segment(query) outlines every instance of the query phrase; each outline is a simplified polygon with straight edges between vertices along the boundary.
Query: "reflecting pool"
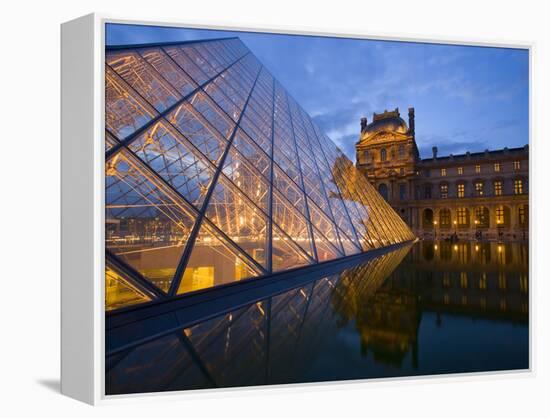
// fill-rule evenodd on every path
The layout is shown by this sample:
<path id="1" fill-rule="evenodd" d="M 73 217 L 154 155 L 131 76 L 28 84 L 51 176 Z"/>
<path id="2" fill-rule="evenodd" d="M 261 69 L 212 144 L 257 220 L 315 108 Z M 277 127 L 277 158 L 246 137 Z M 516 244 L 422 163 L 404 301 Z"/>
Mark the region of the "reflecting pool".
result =
<path id="1" fill-rule="evenodd" d="M 521 369 L 529 369 L 529 313 L 528 246 L 520 243 L 431 242 L 421 241 L 334 275 L 317 280 L 304 287 L 293 289 L 191 327 L 170 334 L 107 357 L 106 364 L 106 393 L 110 394 L 289 383 Z"/>

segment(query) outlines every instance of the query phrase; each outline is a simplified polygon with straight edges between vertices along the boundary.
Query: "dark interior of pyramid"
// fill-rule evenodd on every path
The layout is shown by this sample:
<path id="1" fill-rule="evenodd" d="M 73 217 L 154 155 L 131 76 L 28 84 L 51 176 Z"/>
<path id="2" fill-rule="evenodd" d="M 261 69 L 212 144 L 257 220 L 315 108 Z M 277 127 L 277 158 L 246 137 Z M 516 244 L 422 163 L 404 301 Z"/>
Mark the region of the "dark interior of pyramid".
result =
<path id="1" fill-rule="evenodd" d="M 108 316 L 193 297 L 207 299 L 216 293 L 219 300 L 229 294 L 234 295 L 241 285 L 293 283 L 315 269 L 329 269 L 332 264 L 395 247 L 415 239 L 413 233 L 341 151 L 244 44 L 237 38 L 107 48 L 105 78 L 105 238 L 106 242 L 105 307 Z"/>

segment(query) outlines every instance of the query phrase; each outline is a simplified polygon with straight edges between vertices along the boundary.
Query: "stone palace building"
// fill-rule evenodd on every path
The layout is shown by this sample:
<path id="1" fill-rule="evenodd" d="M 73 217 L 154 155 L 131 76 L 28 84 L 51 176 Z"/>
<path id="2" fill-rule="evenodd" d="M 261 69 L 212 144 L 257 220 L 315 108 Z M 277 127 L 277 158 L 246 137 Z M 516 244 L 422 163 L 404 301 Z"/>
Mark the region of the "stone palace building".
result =
<path id="1" fill-rule="evenodd" d="M 444 239 L 456 234 L 459 239 L 500 240 L 528 240 L 529 197 L 528 192 L 529 154 L 528 145 L 518 148 L 505 148 L 498 150 L 466 153 L 458 155 L 438 156 L 437 146 L 432 148 L 433 154 L 430 158 L 420 158 L 415 138 L 415 121 L 414 108 L 408 108 L 408 126 L 397 109 L 379 114 L 374 113 L 371 124 L 366 118 L 361 118 L 361 134 L 356 146 L 356 166 L 400 215 L 420 238 L 433 239 Z"/>

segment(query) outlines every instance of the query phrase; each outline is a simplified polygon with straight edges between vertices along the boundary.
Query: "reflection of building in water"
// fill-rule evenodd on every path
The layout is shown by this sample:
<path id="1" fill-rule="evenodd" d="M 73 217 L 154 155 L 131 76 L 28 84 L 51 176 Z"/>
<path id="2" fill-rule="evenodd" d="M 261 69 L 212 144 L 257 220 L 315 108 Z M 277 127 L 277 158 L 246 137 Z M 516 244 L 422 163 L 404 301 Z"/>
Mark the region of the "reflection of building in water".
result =
<path id="1" fill-rule="evenodd" d="M 398 366 L 410 351 L 414 366 L 417 360 L 417 335 L 422 313 L 428 311 L 438 313 L 438 326 L 444 326 L 441 314 L 455 314 L 525 323 L 528 321 L 528 246 L 518 244 L 476 243 L 462 242 L 457 244 L 446 242 L 433 243 L 424 241 L 416 244 L 402 263 L 383 283 L 373 289 L 368 286 L 369 281 L 356 280 L 362 286 L 356 286 L 344 277 L 338 284 L 337 289 L 345 289 L 342 294 L 335 293 L 332 297 L 338 300 L 335 308 L 346 323 L 353 320 L 361 336 L 362 348 L 367 355 L 370 350 L 377 361 Z"/>
<path id="2" fill-rule="evenodd" d="M 423 309 L 441 312 L 450 312 L 471 315 L 481 315 L 485 317 L 526 322 L 528 318 L 528 246 L 521 244 L 508 245 L 493 243 L 462 242 L 454 244 L 447 242 L 430 243 L 423 242 L 413 248 L 409 256 L 415 267 L 414 273 L 417 278 L 417 290 L 421 296 Z"/>
<path id="3" fill-rule="evenodd" d="M 366 118 L 362 118 L 360 138 L 356 145 L 356 167 L 366 175 L 371 183 L 402 217 L 419 237 L 434 238 L 445 238 L 456 232 L 461 238 L 470 239 L 480 234 L 486 239 L 525 240 L 528 234 L 528 187 L 529 159 L 528 146 L 517 148 L 478 152 L 469 152 L 459 155 L 437 156 L 437 147 L 433 147 L 433 156 L 429 158 L 420 158 L 415 136 L 415 119 L 414 108 L 409 108 L 409 125 L 401 118 L 398 109 L 374 115 L 372 123 L 368 124 Z"/>
<path id="4" fill-rule="evenodd" d="M 106 258 L 108 266 L 106 308 L 111 310 L 152 300 L 176 299 L 178 295 L 337 259 L 414 239 L 410 230 L 336 146 L 268 70 L 238 38 L 164 44 L 108 47 L 105 54 L 105 180 Z M 353 185 L 340 179 L 350 174 L 356 176 Z"/>
<path id="5" fill-rule="evenodd" d="M 420 322 L 420 311 L 417 305 L 417 299 L 412 289 L 396 289 L 385 287 L 383 283 L 408 252 L 407 247 L 385 256 L 389 259 L 387 263 L 376 266 L 363 266 L 346 272 L 342 277 L 337 286 L 338 292 L 333 293 L 333 302 L 336 310 L 342 317 L 342 326 L 353 320 L 361 338 L 361 353 L 366 356 L 370 350 L 376 361 L 391 365 L 400 366 L 403 359 L 408 352 L 412 350 L 414 363 L 416 363 L 418 326 Z"/>

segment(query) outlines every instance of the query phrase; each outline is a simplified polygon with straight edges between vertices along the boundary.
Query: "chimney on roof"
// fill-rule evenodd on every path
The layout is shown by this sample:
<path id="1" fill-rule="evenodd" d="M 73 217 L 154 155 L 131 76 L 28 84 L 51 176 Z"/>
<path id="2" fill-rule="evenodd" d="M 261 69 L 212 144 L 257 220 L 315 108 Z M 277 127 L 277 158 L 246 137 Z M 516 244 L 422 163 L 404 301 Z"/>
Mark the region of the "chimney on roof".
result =
<path id="1" fill-rule="evenodd" d="M 363 133 L 366 129 L 368 122 L 368 121 L 366 117 L 362 117 L 361 120 L 361 133 Z"/>
<path id="2" fill-rule="evenodd" d="M 408 110 L 409 122 L 409 130 L 412 136 L 416 135 L 415 134 L 415 120 L 414 107 L 410 107 Z"/>
<path id="3" fill-rule="evenodd" d="M 435 145 L 433 148 L 432 146 L 432 152 L 434 161 L 437 157 L 438 149 Z"/>

